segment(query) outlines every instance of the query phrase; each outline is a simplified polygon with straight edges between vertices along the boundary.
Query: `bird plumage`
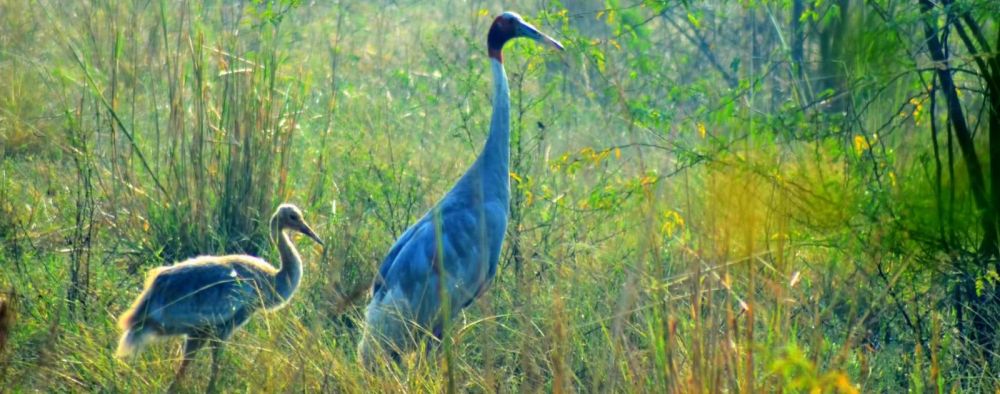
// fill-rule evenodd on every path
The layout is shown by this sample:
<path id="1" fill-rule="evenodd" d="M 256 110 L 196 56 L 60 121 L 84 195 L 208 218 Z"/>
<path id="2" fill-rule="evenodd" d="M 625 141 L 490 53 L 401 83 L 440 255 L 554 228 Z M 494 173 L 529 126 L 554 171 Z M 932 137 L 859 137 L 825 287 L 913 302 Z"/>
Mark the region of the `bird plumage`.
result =
<path id="1" fill-rule="evenodd" d="M 201 329 L 206 330 L 233 321 L 235 316 L 245 310 L 251 311 L 275 305 L 280 306 L 273 282 L 278 270 L 261 260 L 251 256 L 202 256 L 151 272 L 147 287 L 133 308 L 122 317 L 120 324 L 124 330 L 139 326 L 160 335 L 179 335 Z"/>
<path id="2" fill-rule="evenodd" d="M 169 266 L 152 269 L 146 278 L 144 290 L 129 309 L 119 317 L 119 326 L 123 331 L 116 355 L 123 357 L 136 354 L 144 344 L 157 337 L 180 335 L 186 336 L 185 358 L 178 373 L 182 372 L 191 355 L 208 341 L 225 341 L 259 309 L 274 310 L 283 307 L 293 295 L 301 279 L 301 259 L 284 230 L 289 229 L 299 231 L 322 244 L 320 240 L 304 221 L 298 208 L 288 204 L 282 204 L 271 218 L 272 239 L 277 241 L 282 268 L 278 269 L 259 258 L 247 255 L 203 256 L 194 258 Z M 213 359 L 213 377 L 216 364 Z"/>
<path id="3" fill-rule="evenodd" d="M 495 275 L 506 230 L 510 198 L 509 177 L 510 101 L 508 82 L 503 66 L 501 51 L 503 44 L 510 39 L 523 36 L 552 43 L 561 48 L 555 41 L 539 33 L 515 14 L 507 12 L 496 19 L 488 36 L 488 46 L 493 77 L 493 110 L 489 134 L 482 150 L 473 164 L 444 197 L 419 220 L 406 230 L 392 247 L 381 265 L 372 289 L 372 299 L 366 311 L 366 331 L 359 346 L 359 357 L 367 364 L 371 363 L 379 350 L 394 356 L 414 348 L 420 340 L 428 335 L 440 336 L 443 320 L 453 318 L 486 290 Z M 444 294 L 451 311 L 447 316 L 441 312 Z"/>

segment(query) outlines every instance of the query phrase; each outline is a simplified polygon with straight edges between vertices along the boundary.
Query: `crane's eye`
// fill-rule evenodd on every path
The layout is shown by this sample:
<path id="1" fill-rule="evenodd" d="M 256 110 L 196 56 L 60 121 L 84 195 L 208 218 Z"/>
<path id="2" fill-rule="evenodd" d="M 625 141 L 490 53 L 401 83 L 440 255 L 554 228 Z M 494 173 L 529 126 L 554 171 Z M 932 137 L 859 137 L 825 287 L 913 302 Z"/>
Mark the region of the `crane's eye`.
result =
<path id="1" fill-rule="evenodd" d="M 295 221 L 298 221 L 300 219 L 298 214 L 296 213 L 292 213 L 290 216 L 291 219 Z"/>

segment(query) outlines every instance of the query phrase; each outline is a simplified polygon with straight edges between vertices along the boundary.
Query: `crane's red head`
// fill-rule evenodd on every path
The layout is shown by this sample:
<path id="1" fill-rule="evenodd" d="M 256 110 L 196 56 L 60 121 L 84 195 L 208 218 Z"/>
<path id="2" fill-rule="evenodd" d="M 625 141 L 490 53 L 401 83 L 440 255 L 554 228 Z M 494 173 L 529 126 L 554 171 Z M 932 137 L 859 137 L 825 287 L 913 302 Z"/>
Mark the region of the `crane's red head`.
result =
<path id="1" fill-rule="evenodd" d="M 517 13 L 507 11 L 503 13 L 495 19 L 488 33 L 488 46 L 489 56 L 502 62 L 502 49 L 505 43 L 510 40 L 519 37 L 523 37 L 530 38 L 541 43 L 551 45 L 562 51 L 563 47 L 559 42 L 544 34 L 539 32 L 536 28 L 524 21 Z"/>

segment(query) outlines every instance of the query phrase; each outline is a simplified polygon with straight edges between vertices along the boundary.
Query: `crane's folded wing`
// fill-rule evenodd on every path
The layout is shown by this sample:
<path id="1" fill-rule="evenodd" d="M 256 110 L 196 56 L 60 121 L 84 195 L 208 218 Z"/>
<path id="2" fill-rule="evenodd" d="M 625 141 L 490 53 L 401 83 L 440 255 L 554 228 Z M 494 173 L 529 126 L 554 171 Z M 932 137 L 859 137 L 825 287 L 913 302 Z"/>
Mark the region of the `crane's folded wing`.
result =
<path id="1" fill-rule="evenodd" d="M 422 312 L 435 313 L 440 304 L 438 297 L 439 276 L 434 267 L 435 258 L 440 258 L 447 274 L 446 284 L 452 304 L 456 311 L 476 295 L 485 280 L 489 279 L 483 270 L 489 267 L 480 262 L 483 242 L 480 241 L 482 231 L 477 225 L 473 214 L 467 210 L 447 210 L 436 219 L 429 215 L 414 224 L 395 245 L 380 270 L 381 283 L 377 285 L 374 297 L 378 297 L 388 289 L 399 288 L 407 297 L 413 308 Z M 439 220 L 441 233 L 436 233 L 434 220 Z"/>
<path id="2" fill-rule="evenodd" d="M 169 268 L 160 273 L 152 284 L 146 309 L 147 317 L 156 321 L 167 329 L 215 325 L 230 320 L 244 309 L 259 304 L 263 296 L 257 288 L 258 281 L 230 265 L 177 266 Z"/>
<path id="3" fill-rule="evenodd" d="M 408 243 L 420 222 L 417 222 L 406 230 L 397 240 L 390 250 L 380 266 L 378 275 L 373 282 L 373 294 L 379 294 L 384 284 L 384 279 L 388 273 L 392 266 L 401 249 Z"/>

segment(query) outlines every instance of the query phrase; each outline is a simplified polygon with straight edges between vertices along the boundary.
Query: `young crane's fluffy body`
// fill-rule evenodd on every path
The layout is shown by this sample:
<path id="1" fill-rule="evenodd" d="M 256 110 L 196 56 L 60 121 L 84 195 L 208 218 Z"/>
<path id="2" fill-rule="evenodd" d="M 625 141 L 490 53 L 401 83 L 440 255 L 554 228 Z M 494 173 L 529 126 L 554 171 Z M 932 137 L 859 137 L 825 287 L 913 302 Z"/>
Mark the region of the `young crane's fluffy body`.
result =
<path id="1" fill-rule="evenodd" d="M 119 318 L 119 325 L 123 331 L 117 351 L 119 357 L 134 355 L 149 341 L 157 337 L 185 335 L 184 356 L 177 374 L 181 376 L 197 350 L 207 345 L 213 349 L 212 384 L 217 373 L 217 360 L 223 342 L 258 309 L 275 310 L 285 305 L 297 289 L 302 275 L 301 258 L 284 230 L 300 231 L 322 245 L 321 240 L 305 222 L 299 209 L 293 205 L 283 203 L 276 211 L 270 221 L 271 236 L 278 246 L 281 262 L 280 270 L 256 257 L 246 255 L 200 256 L 171 266 L 155 268 L 148 273 L 144 290 L 129 309 Z"/>

